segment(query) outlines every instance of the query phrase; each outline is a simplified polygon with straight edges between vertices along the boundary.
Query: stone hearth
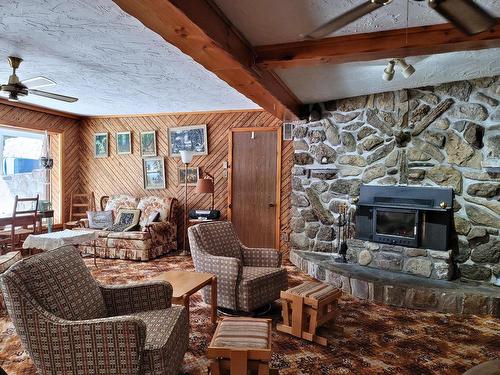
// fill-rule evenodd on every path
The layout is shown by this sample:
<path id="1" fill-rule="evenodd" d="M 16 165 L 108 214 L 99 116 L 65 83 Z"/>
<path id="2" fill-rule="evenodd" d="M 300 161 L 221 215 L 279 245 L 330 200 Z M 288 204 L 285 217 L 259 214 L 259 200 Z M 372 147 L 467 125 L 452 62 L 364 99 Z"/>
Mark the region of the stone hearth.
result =
<path id="1" fill-rule="evenodd" d="M 430 310 L 448 313 L 471 315 L 491 315 L 500 319 L 500 295 L 496 286 L 485 285 L 484 283 L 437 280 L 361 266 L 357 264 L 343 263 L 335 263 L 335 254 L 330 254 L 305 251 L 292 251 L 290 255 L 291 262 L 304 272 L 317 279 L 331 284 L 358 298 L 394 306 Z"/>
<path id="2" fill-rule="evenodd" d="M 454 188 L 453 212 L 454 225 L 450 239 L 450 251 L 438 253 L 424 249 L 387 248 L 379 245 L 349 241 L 348 260 L 356 266 L 370 269 L 374 267 L 416 275 L 430 282 L 434 279 L 454 279 L 500 285 L 500 106 L 500 77 L 488 77 L 480 79 L 442 84 L 438 86 L 388 92 L 321 103 L 321 113 L 312 112 L 310 122 L 298 124 L 294 131 L 295 165 L 292 172 L 292 213 L 290 242 L 293 250 L 329 253 L 336 251 L 337 223 L 340 207 L 347 205 L 351 223 L 355 222 L 356 204 L 361 184 L 385 185 L 438 186 Z"/>

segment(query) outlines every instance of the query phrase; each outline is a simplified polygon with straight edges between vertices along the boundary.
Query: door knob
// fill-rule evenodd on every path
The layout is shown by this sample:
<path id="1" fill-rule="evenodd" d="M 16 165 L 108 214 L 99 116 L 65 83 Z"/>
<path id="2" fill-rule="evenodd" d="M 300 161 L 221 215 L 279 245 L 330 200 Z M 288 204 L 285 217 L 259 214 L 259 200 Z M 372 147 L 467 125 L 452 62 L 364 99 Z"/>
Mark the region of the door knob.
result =
<path id="1" fill-rule="evenodd" d="M 269 208 L 275 207 L 275 204 L 274 203 L 270 203 L 268 204 Z"/>

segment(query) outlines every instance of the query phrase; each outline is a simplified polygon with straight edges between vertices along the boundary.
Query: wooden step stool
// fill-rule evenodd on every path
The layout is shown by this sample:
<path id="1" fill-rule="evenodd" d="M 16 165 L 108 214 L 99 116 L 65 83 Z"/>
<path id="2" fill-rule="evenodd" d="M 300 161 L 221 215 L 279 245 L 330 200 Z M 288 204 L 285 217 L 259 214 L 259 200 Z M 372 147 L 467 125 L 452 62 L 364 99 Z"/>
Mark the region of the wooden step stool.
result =
<path id="1" fill-rule="evenodd" d="M 276 326 L 277 330 L 286 333 L 326 346 L 327 344 L 327 339 L 317 335 L 317 328 L 336 317 L 337 311 L 337 306 L 338 300 L 342 293 L 341 290 L 330 285 L 315 281 L 308 281 L 298 286 L 281 292 L 282 311 L 283 323 Z"/>
<path id="2" fill-rule="evenodd" d="M 256 374 L 260 375 L 269 374 L 277 374 L 277 370 L 269 370 L 269 362 L 271 358 L 271 327 L 272 323 L 271 319 L 261 319 L 242 317 L 226 317 L 220 321 L 208 349 L 207 356 L 210 360 L 210 371 L 211 375 L 220 375 L 224 374 L 239 375 Z"/>

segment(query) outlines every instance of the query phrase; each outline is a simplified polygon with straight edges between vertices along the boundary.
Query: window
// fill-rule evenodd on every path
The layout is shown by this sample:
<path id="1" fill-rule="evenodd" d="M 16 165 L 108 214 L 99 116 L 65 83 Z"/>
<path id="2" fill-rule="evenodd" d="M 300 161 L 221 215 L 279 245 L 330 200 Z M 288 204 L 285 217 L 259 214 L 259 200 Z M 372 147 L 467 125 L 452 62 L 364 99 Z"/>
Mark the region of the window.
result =
<path id="1" fill-rule="evenodd" d="M 0 216 L 12 214 L 15 196 L 28 197 L 39 195 L 41 200 L 48 198 L 48 184 L 47 171 L 40 166 L 40 159 L 44 138 L 44 134 L 36 132 L 24 131 L 16 130 L 9 128 L 0 127 Z"/>

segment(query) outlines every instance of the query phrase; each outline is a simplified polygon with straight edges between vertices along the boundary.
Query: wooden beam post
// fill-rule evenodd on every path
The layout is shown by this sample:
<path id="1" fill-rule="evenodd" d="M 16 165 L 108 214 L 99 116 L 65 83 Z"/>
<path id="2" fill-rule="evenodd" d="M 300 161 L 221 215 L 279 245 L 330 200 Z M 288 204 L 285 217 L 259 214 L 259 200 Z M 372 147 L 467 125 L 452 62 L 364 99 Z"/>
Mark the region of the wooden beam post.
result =
<path id="1" fill-rule="evenodd" d="M 418 56 L 460 51 L 475 50 L 500 47 L 500 19 L 497 19 L 497 25 L 490 30 L 473 36 L 466 36 L 450 24 L 444 24 L 393 30 L 360 34 L 355 34 L 321 39 L 254 47 L 257 54 L 257 64 L 264 69 L 283 69 L 318 65 L 323 64 L 333 64 L 384 59 L 389 58 L 402 58 L 410 56 Z"/>
<path id="2" fill-rule="evenodd" d="M 250 45 L 229 22 L 215 5 L 209 0 L 112 0 L 124 11 L 137 19 L 150 29 L 158 34 L 169 43 L 175 46 L 213 73 L 260 106 L 280 119 L 296 119 L 302 104 L 274 73 L 262 70 L 255 65 L 255 53 Z"/>

